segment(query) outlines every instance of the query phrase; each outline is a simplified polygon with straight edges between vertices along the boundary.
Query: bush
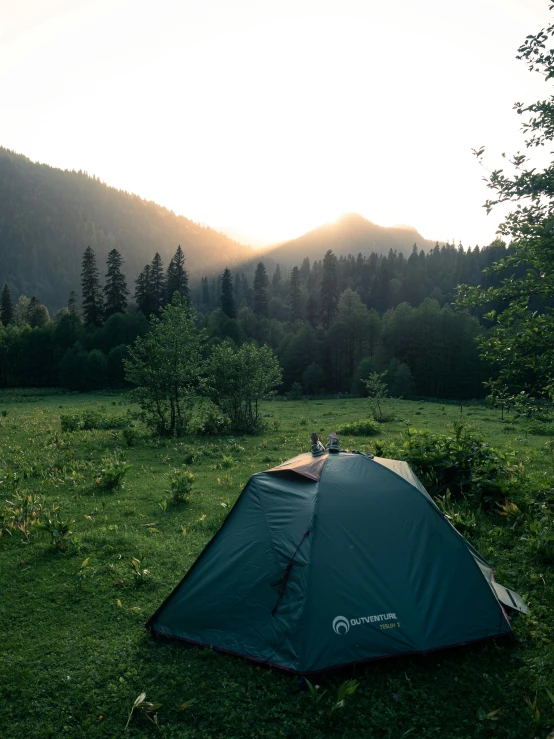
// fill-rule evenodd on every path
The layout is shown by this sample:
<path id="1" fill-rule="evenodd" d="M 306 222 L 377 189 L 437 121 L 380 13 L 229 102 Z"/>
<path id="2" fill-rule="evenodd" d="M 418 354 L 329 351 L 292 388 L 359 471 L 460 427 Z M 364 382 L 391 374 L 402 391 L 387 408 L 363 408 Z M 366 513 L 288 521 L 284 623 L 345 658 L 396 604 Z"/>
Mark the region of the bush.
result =
<path id="1" fill-rule="evenodd" d="M 196 430 L 198 434 L 204 436 L 221 435 L 229 433 L 230 429 L 230 422 L 228 417 L 224 414 L 220 408 L 210 402 L 201 406 L 201 417 L 198 421 Z"/>
<path id="2" fill-rule="evenodd" d="M 174 503 L 180 503 L 189 502 L 193 494 L 193 487 L 196 476 L 184 467 L 180 469 L 174 469 L 169 476 L 170 489 L 166 490 L 172 497 Z"/>
<path id="3" fill-rule="evenodd" d="M 298 382 L 294 382 L 291 387 L 286 397 L 290 400 L 301 400 L 303 393 L 302 385 Z"/>
<path id="4" fill-rule="evenodd" d="M 377 434 L 379 431 L 378 424 L 374 421 L 370 419 L 367 419 L 345 424 L 339 427 L 336 432 L 338 434 L 350 436 L 371 436 Z"/>
<path id="5" fill-rule="evenodd" d="M 547 422 L 538 420 L 534 420 L 529 422 L 525 425 L 525 429 L 530 435 L 547 436 L 554 437 L 554 422 Z"/>
<path id="6" fill-rule="evenodd" d="M 466 430 L 461 423 L 454 423 L 454 435 L 438 435 L 425 430 L 408 429 L 400 447 L 393 443 L 383 447 L 382 452 L 389 457 L 406 460 L 412 467 L 432 497 L 443 495 L 450 491 L 452 499 L 465 497 L 475 503 L 490 506 L 495 502 L 504 499 L 523 472 L 523 468 L 513 464 L 509 456 L 494 449 L 480 439 Z"/>
<path id="7" fill-rule="evenodd" d="M 124 478 L 131 467 L 131 465 L 120 460 L 111 458 L 106 458 L 104 461 L 104 466 L 97 475 L 96 479 L 96 483 L 98 486 L 107 490 L 114 490 L 119 487 L 122 486 Z"/>
<path id="8" fill-rule="evenodd" d="M 136 445 L 141 438 L 141 434 L 137 428 L 133 426 L 125 426 L 122 430 L 122 436 L 124 441 L 127 446 L 131 447 Z"/>
<path id="9" fill-rule="evenodd" d="M 261 429 L 263 425 L 261 414 L 260 403 L 263 398 L 270 396 L 281 381 L 281 369 L 277 359 L 272 350 L 266 345 L 260 347 L 253 343 L 245 343 L 236 351 L 226 342 L 213 348 L 208 364 L 209 372 L 209 392 L 212 400 L 221 410 L 228 419 L 232 431 L 243 433 L 255 433 Z"/>
<path id="10" fill-rule="evenodd" d="M 114 414 L 110 415 L 95 411 L 85 411 L 81 413 L 67 414 L 60 414 L 61 430 L 65 432 L 71 432 L 79 430 L 89 430 L 98 429 L 103 430 L 124 429 L 128 427 L 129 423 L 129 416 L 126 414 Z"/>

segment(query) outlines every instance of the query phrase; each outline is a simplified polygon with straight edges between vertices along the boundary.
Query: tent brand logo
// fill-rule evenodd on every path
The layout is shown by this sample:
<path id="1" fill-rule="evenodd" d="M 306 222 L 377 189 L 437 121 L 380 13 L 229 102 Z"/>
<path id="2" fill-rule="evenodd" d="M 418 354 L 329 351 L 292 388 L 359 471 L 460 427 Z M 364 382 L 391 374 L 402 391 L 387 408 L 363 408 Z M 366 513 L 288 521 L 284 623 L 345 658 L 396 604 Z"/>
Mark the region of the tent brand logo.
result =
<path id="1" fill-rule="evenodd" d="M 345 634 L 349 632 L 350 626 L 348 619 L 342 616 L 337 616 L 333 621 L 333 630 L 338 634 Z"/>
<path id="2" fill-rule="evenodd" d="M 397 621 L 397 617 L 395 613 L 386 613 L 350 619 L 349 620 L 343 616 L 336 616 L 332 623 L 332 627 L 336 634 L 340 635 L 348 633 L 351 627 L 364 624 L 393 621 Z"/>

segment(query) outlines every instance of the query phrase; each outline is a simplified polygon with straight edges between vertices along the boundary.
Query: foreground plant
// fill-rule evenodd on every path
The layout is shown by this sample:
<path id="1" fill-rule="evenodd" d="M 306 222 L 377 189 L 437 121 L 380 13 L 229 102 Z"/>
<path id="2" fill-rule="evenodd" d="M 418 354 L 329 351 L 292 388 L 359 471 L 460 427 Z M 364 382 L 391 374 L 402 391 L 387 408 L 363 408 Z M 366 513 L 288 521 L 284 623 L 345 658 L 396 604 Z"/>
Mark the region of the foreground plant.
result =
<path id="1" fill-rule="evenodd" d="M 150 576 L 150 571 L 143 567 L 146 554 L 145 552 L 139 552 L 137 556 L 131 558 L 130 566 L 135 581 L 135 585 L 138 587 L 144 580 Z"/>
<path id="2" fill-rule="evenodd" d="M 107 490 L 115 490 L 123 485 L 123 481 L 127 473 L 131 469 L 132 465 L 120 460 L 111 458 L 104 459 L 105 465 L 96 476 L 96 484 L 100 487 Z"/>
<path id="3" fill-rule="evenodd" d="M 71 529 L 71 524 L 75 522 L 68 518 L 63 518 L 61 512 L 60 506 L 55 504 L 51 510 L 47 510 L 43 512 L 36 527 L 47 532 L 50 536 L 51 540 L 51 546 L 56 550 L 65 551 L 68 544 L 73 536 Z"/>
<path id="4" fill-rule="evenodd" d="M 357 689 L 359 687 L 359 683 L 353 678 L 342 683 L 338 688 L 336 698 L 332 704 L 330 711 L 332 713 L 340 708 L 344 708 L 346 699 L 348 695 L 352 695 Z M 306 678 L 304 678 L 311 698 L 316 705 L 320 704 L 321 701 L 328 692 L 326 689 L 322 690 L 320 685 L 315 685 Z"/>
<path id="5" fill-rule="evenodd" d="M 157 727 L 158 723 L 157 712 L 163 704 L 159 703 L 154 703 L 146 701 L 146 693 L 142 692 L 135 700 L 129 713 L 126 725 L 124 730 L 127 731 L 130 722 L 135 712 L 142 718 L 152 723 Z"/>
<path id="6" fill-rule="evenodd" d="M 28 542 L 31 534 L 32 527 L 36 525 L 39 521 L 42 508 L 42 503 L 40 498 L 35 493 L 22 492 L 14 491 L 14 493 L 9 499 L 5 501 L 0 511 L 0 535 L 7 534 L 19 533 L 23 535 L 24 539 Z"/>
<path id="7" fill-rule="evenodd" d="M 179 504 L 189 502 L 193 494 L 193 486 L 196 478 L 195 474 L 184 468 L 178 469 L 174 469 L 169 476 L 170 489 L 165 491 L 171 495 L 173 502 Z"/>

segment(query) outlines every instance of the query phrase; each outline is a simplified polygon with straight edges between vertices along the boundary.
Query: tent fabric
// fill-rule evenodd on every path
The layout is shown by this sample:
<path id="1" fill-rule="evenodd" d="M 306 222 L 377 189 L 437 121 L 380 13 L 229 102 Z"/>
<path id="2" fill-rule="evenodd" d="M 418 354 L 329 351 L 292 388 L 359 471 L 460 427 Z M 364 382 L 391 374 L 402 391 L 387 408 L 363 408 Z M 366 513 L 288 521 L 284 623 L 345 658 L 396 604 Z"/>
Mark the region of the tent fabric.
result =
<path id="1" fill-rule="evenodd" d="M 420 653 L 512 633 L 510 623 L 497 590 L 492 569 L 450 524 L 406 463 L 342 452 L 314 457 L 306 453 L 281 466 L 252 476 L 220 529 L 179 584 L 146 624 L 153 633 L 201 644 L 304 674 L 357 662 L 410 653 Z"/>

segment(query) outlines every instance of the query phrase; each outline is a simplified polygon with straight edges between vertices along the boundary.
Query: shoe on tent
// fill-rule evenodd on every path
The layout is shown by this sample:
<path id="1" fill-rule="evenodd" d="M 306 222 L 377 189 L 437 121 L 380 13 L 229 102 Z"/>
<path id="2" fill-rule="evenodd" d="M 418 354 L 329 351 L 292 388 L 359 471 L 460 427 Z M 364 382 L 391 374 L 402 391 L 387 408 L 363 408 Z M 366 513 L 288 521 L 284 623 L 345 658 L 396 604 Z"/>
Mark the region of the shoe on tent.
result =
<path id="1" fill-rule="evenodd" d="M 275 468 L 252 475 L 224 523 L 179 584 L 146 624 L 152 633 L 210 647 L 281 668 L 305 674 L 344 665 L 399 655 L 414 654 L 511 634 L 506 607 L 526 613 L 527 607 L 516 593 L 495 583 L 493 570 L 448 521 L 405 462 L 340 451 L 336 453 L 303 454 Z"/>

